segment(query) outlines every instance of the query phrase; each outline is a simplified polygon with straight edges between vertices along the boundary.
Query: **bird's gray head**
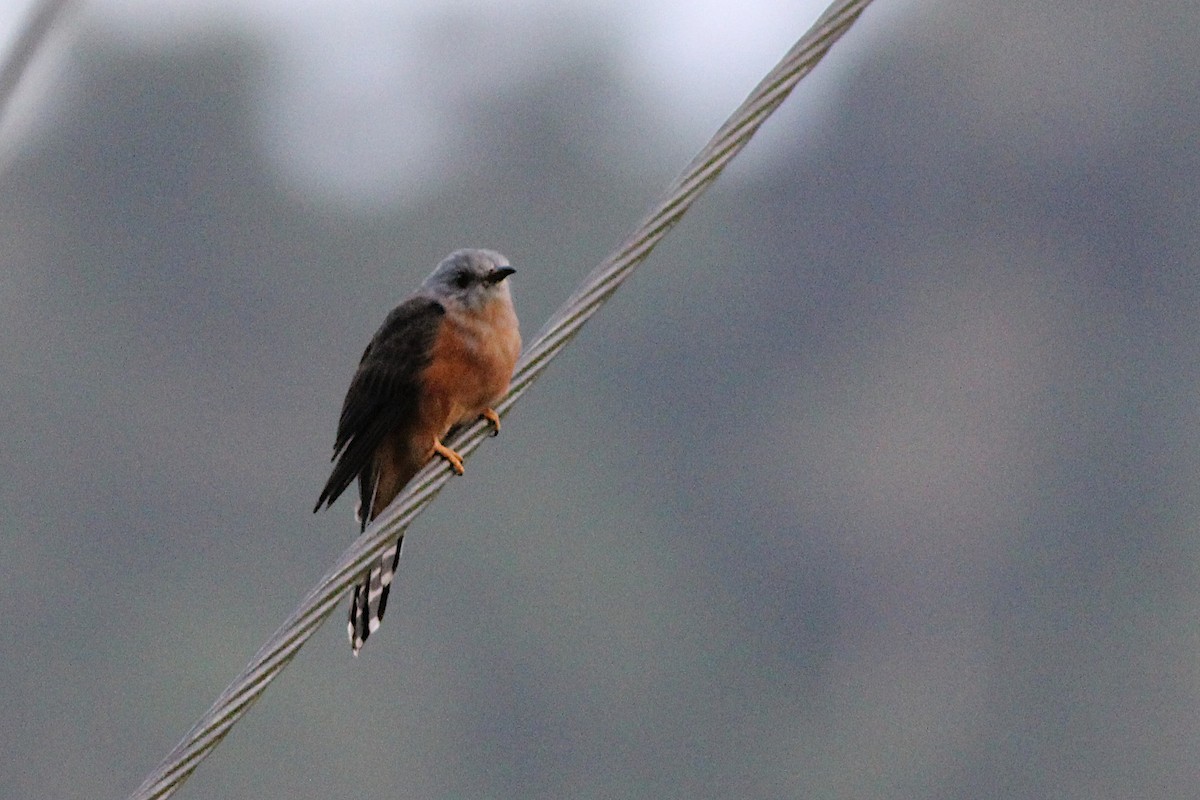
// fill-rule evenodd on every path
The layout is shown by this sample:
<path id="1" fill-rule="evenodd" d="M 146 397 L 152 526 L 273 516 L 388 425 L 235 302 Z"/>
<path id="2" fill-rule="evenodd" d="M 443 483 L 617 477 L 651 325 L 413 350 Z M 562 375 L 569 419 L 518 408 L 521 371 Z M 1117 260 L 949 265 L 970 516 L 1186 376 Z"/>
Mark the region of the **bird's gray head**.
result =
<path id="1" fill-rule="evenodd" d="M 444 259 L 422 285 L 422 289 L 440 300 L 455 300 L 469 308 L 478 308 L 490 300 L 500 297 L 510 298 L 509 288 L 505 279 L 515 271 L 504 256 L 494 251 L 478 249 L 462 249 L 452 253 Z"/>

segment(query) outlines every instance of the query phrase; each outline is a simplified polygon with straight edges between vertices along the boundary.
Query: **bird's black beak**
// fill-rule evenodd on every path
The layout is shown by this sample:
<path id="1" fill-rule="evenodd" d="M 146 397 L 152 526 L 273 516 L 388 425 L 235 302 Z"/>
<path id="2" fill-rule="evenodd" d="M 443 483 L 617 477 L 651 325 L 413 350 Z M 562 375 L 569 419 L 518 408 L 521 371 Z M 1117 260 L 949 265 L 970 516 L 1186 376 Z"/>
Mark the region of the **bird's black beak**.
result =
<path id="1" fill-rule="evenodd" d="M 515 269 L 511 267 L 500 267 L 502 268 L 497 268 L 488 273 L 486 280 L 488 284 L 495 284 L 500 282 L 509 276 L 515 273 Z"/>

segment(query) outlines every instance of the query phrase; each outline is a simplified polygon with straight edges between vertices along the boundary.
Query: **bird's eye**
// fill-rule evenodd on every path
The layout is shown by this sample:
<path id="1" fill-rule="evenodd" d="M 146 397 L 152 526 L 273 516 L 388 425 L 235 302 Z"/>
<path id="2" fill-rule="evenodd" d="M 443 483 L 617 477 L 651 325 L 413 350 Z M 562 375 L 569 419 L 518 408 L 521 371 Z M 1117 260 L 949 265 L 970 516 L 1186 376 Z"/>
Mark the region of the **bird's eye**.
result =
<path id="1" fill-rule="evenodd" d="M 471 276 L 466 273 L 461 273 L 455 278 L 454 283 L 457 288 L 464 289 L 470 285 L 471 281 Z"/>

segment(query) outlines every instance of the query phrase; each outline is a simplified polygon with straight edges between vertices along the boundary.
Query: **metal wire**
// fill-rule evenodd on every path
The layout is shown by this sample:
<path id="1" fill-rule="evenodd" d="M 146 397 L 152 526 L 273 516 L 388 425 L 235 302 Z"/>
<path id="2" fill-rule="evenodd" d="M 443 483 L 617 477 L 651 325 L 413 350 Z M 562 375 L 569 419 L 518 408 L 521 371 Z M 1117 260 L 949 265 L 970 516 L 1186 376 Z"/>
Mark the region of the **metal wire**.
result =
<path id="1" fill-rule="evenodd" d="M 24 25 L 0 66 L 0 120 L 6 114 L 10 103 L 25 73 L 38 51 L 66 10 L 71 4 L 70 0 L 42 0 L 31 7 Z"/>
<path id="2" fill-rule="evenodd" d="M 744 101 L 632 234 L 586 278 L 528 346 L 518 363 L 509 392 L 495 409 L 503 416 L 553 359 L 681 217 L 795 86 L 821 59 L 836 40 L 854 23 L 871 0 L 837 0 Z M 423 510 L 451 476 L 450 468 L 439 458 L 425 467 L 401 494 L 343 554 L 234 681 L 133 795 L 130 800 L 153 800 L 172 794 L 251 706 L 342 599 L 343 595 Z M 466 458 L 485 439 L 487 424 L 479 422 L 461 432 L 448 444 Z"/>

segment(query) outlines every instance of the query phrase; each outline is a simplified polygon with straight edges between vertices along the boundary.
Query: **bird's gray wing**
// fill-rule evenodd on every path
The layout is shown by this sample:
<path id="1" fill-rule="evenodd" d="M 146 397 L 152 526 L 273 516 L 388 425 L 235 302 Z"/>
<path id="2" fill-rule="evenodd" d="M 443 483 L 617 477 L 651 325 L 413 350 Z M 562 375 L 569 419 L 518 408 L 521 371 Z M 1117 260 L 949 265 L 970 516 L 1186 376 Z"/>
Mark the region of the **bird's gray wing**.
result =
<path id="1" fill-rule="evenodd" d="M 362 513 L 364 521 L 370 512 L 371 474 L 375 451 L 389 433 L 402 432 L 402 428 L 414 422 L 418 406 L 419 375 L 429 362 L 430 352 L 446 309 L 433 298 L 418 296 L 407 300 L 390 313 L 367 347 L 345 397 L 338 426 L 333 455 L 335 466 L 317 502 L 314 512 L 333 504 L 355 478 L 360 476 L 363 497 Z"/>

